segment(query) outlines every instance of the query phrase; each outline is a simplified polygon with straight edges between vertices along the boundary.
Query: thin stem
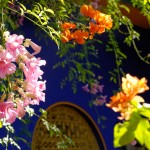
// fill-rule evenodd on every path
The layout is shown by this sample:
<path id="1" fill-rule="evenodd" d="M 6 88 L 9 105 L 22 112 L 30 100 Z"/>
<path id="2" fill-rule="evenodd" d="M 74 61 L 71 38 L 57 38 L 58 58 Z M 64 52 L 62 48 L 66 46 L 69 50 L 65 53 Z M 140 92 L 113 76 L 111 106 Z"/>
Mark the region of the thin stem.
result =
<path id="1" fill-rule="evenodd" d="M 41 117 L 35 113 L 34 114 L 35 116 L 39 118 Z"/>
<path id="2" fill-rule="evenodd" d="M 85 44 L 83 47 L 83 48 L 85 56 L 86 66 L 88 70 L 91 70 L 91 66 L 89 61 L 87 48 Z M 88 73 L 88 77 L 90 81 L 90 75 Z"/>
<path id="3" fill-rule="evenodd" d="M 41 26 L 41 25 L 34 21 L 30 18 L 24 15 L 24 17 L 39 27 L 48 35 L 49 35 L 49 32 L 45 31 L 47 30 Z M 5 7 L 8 9 L 15 12 L 16 13 L 21 15 L 21 13 L 9 7 Z"/>
<path id="4" fill-rule="evenodd" d="M 7 137 L 6 146 L 6 150 L 8 150 L 8 145 L 9 135 L 9 131 L 7 131 L 7 135 L 6 139 Z"/>
<path id="5" fill-rule="evenodd" d="M 97 119 L 98 123 L 99 124 L 100 124 L 103 129 L 105 126 L 102 121 L 100 114 L 99 114 L 97 106 L 95 106 L 95 110 L 98 120 Z M 100 110 L 100 109 L 99 108 L 99 110 Z"/>
<path id="6" fill-rule="evenodd" d="M 117 64 L 119 63 L 116 63 L 117 70 L 117 75 L 119 87 L 121 87 L 121 81 L 120 70 L 120 66 Z M 119 61 L 116 48 L 115 47 L 113 43 L 113 39 L 111 38 L 110 38 L 112 45 L 115 56 L 115 58 L 116 62 L 117 62 Z M 112 33 L 114 33 L 110 31 L 110 32 L 109 31 L 110 36 L 115 36 L 110 33 Z M 116 40 L 116 42 L 117 42 L 117 41 Z"/>
<path id="7" fill-rule="evenodd" d="M 150 64 L 150 62 L 145 60 L 140 53 L 140 52 L 137 47 L 135 43 L 134 39 L 132 39 L 132 44 L 139 58 L 144 62 L 148 64 Z M 130 30 L 130 28 L 126 22 L 127 29 L 130 35 L 131 37 L 132 35 L 132 34 Z"/>
<path id="8" fill-rule="evenodd" d="M 120 88 L 121 86 L 121 81 L 120 72 L 120 68 L 118 64 L 116 62 L 117 70 L 118 70 L 117 73 L 119 85 Z M 115 58 L 118 62 L 119 61 L 118 58 L 117 53 L 115 48 L 114 47 Z"/>
<path id="9" fill-rule="evenodd" d="M 2 9 L 1 15 L 2 19 L 2 25 L 1 23 L 2 26 L 2 30 L 4 25 L 4 24 L 3 11 L 3 6 Z"/>
<path id="10" fill-rule="evenodd" d="M 1 24 L 0 28 L 0 32 L 1 40 L 1 44 L 4 48 L 4 36 L 3 38 L 4 27 L 5 23 L 4 25 L 4 18 L 3 7 L 2 5 L 1 11 L 1 19 L 0 26 Z M 0 1 L 1 6 L 2 4 L 2 1 L 1 0 Z"/>

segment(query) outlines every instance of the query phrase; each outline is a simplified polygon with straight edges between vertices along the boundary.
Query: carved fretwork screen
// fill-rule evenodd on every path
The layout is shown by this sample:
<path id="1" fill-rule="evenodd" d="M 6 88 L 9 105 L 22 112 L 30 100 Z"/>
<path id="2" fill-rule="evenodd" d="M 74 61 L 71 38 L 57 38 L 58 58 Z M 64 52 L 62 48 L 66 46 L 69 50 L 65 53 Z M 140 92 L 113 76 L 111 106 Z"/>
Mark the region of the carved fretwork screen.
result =
<path id="1" fill-rule="evenodd" d="M 51 106 L 47 109 L 47 113 L 48 118 L 47 118 L 50 123 L 56 124 L 58 128 L 74 141 L 75 145 L 75 147 L 69 147 L 69 149 L 67 150 L 106 150 L 106 147 L 103 139 L 99 130 L 96 125 L 92 119 L 87 113 L 77 106 L 73 104 L 69 103 L 61 102 L 63 103 L 58 103 Z M 58 140 L 56 136 L 50 137 L 48 132 L 40 119 L 38 121 L 34 130 L 34 132 L 32 142 L 32 150 L 58 150 L 56 144 Z"/>

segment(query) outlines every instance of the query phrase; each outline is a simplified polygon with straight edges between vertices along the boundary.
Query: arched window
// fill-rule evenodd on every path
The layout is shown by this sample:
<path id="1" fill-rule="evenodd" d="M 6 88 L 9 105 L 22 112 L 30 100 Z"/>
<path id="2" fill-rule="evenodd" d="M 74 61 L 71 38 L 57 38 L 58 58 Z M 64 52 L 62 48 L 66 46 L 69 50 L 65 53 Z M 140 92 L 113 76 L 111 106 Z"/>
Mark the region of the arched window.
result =
<path id="1" fill-rule="evenodd" d="M 105 150 L 107 149 L 104 141 L 99 129 L 93 120 L 88 114 L 88 113 L 78 106 L 71 103 L 65 102 L 60 102 L 48 107 L 47 112 L 47 118 L 50 123 L 54 123 L 57 127 L 69 137 L 72 139 L 75 144 L 75 147 L 69 147 L 69 150 Z M 57 138 L 58 137 L 54 137 L 50 138 L 48 131 L 46 129 L 43 124 L 41 120 L 39 119 L 36 125 L 33 136 L 32 145 L 32 150 L 57 150 L 56 144 Z"/>

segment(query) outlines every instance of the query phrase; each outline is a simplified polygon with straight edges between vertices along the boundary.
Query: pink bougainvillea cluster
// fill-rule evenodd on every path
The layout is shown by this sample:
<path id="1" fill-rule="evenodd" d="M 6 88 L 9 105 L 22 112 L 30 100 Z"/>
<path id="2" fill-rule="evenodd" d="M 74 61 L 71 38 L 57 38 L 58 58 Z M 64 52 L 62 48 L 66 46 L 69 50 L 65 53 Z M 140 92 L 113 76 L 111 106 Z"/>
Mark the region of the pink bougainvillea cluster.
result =
<path id="1" fill-rule="evenodd" d="M 38 105 L 40 101 L 45 101 L 45 93 L 43 92 L 46 88 L 45 85 L 46 81 L 41 81 L 43 72 L 40 68 L 41 66 L 46 64 L 46 61 L 35 57 L 35 54 L 39 53 L 41 49 L 41 47 L 37 45 L 29 39 L 23 39 L 25 38 L 21 35 L 12 34 L 11 36 L 9 32 L 4 32 L 4 41 L 2 45 L 0 45 L 0 80 L 2 87 L 0 93 L 1 97 L 0 104 L 0 118 L 1 120 L 9 123 L 13 123 L 16 119 L 17 117 L 20 118 L 24 117 L 24 116 L 26 112 L 26 108 L 30 106 L 31 105 Z M 34 51 L 32 54 L 28 52 L 27 47 L 29 47 L 30 45 Z"/>
<path id="2" fill-rule="evenodd" d="M 97 106 L 100 106 L 106 103 L 106 100 L 107 96 L 102 94 L 103 92 L 104 85 L 102 85 L 96 80 L 93 82 L 88 84 L 88 82 L 86 85 L 82 86 L 82 89 L 86 92 L 91 93 L 89 94 L 93 95 L 93 98 L 92 103 Z"/>

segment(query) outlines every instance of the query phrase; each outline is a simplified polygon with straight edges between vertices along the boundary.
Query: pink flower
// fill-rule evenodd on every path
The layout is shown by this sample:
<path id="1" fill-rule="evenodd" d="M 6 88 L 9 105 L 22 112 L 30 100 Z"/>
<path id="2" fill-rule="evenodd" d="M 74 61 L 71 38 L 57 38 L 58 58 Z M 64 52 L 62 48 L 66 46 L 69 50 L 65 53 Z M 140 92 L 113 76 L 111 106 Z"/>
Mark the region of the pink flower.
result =
<path id="1" fill-rule="evenodd" d="M 26 82 L 26 92 L 30 93 L 31 95 L 32 98 L 33 96 L 33 100 L 30 101 L 30 104 L 39 104 L 39 101 L 45 101 L 45 93 L 42 92 L 46 89 L 45 83 L 47 82 L 45 81 L 38 81 L 36 82 Z"/>
<path id="2" fill-rule="evenodd" d="M 35 52 L 30 55 L 34 55 L 33 56 L 35 55 L 39 53 L 40 53 L 41 49 L 41 46 L 40 46 L 36 44 L 32 41 L 30 40 L 32 39 L 26 39 L 24 43 L 24 46 L 27 47 L 31 46 L 32 48 Z"/>
<path id="3" fill-rule="evenodd" d="M 91 94 L 95 94 L 94 95 L 98 93 L 97 84 L 95 83 L 91 85 L 91 92 L 90 90 Z"/>
<path id="4" fill-rule="evenodd" d="M 99 85 L 99 83 L 95 83 L 91 85 L 91 92 L 90 90 L 91 94 L 97 94 L 98 92 L 102 93 L 103 91 L 103 89 L 104 85 Z"/>
<path id="5" fill-rule="evenodd" d="M 26 107 L 30 104 L 31 98 L 27 97 L 25 97 L 25 100 L 24 98 L 23 103 L 24 107 Z"/>
<path id="6" fill-rule="evenodd" d="M 14 107 L 14 103 L 12 102 L 2 102 L 4 103 L 0 103 L 0 119 L 4 119 L 5 117 L 6 121 L 6 122 L 13 123 L 15 120 L 18 114 L 18 112 Z"/>
<path id="7" fill-rule="evenodd" d="M 19 35 L 14 34 L 13 35 L 9 35 L 7 39 L 6 40 L 6 44 L 5 42 L 6 50 L 12 55 L 14 62 L 20 53 L 21 55 L 26 53 L 27 51 L 23 45 L 20 45 L 23 43 L 24 37 L 21 35 L 17 36 Z"/>
<path id="8" fill-rule="evenodd" d="M 94 101 L 93 104 L 97 106 L 101 106 L 106 103 L 106 100 L 107 96 L 102 96 L 102 95 Z"/>
<path id="9" fill-rule="evenodd" d="M 46 90 L 46 84 L 45 86 L 46 81 L 38 81 L 37 86 L 40 91 Z"/>
<path id="10" fill-rule="evenodd" d="M 3 49 L 0 53 L 0 61 L 8 62 L 12 62 L 12 56 L 8 51 Z"/>
<path id="11" fill-rule="evenodd" d="M 5 78 L 7 74 L 8 75 L 13 74 L 16 70 L 16 66 L 12 63 L 5 63 L 4 61 L 0 61 L 0 78 Z"/>
<path id="12" fill-rule="evenodd" d="M 33 42 L 31 41 L 30 40 L 30 45 L 35 52 L 33 53 L 32 54 L 32 55 L 36 55 L 36 54 L 40 53 L 41 49 L 41 46 L 39 46 Z"/>
<path id="13" fill-rule="evenodd" d="M 18 99 L 16 102 L 17 102 L 17 107 L 18 113 L 18 117 L 23 118 L 25 114 L 25 109 L 24 111 L 25 105 L 24 107 L 24 102 Z"/>
<path id="14" fill-rule="evenodd" d="M 12 124 L 16 119 L 16 118 L 18 114 L 18 113 L 17 109 L 13 108 L 7 108 L 6 119 L 6 121 Z"/>
<path id="15" fill-rule="evenodd" d="M 42 100 L 40 101 L 45 101 L 45 93 L 42 92 L 45 90 L 46 90 L 46 86 L 45 85 L 46 81 L 38 81 L 37 84 L 35 96 L 38 97 L 36 98 Z"/>
<path id="16" fill-rule="evenodd" d="M 15 73 L 17 67 L 17 69 L 21 69 L 24 74 L 23 79 L 19 76 L 15 78 L 14 80 L 15 76 L 12 75 L 14 78 L 9 78 L 9 82 L 11 86 L 11 90 L 7 91 L 4 91 L 4 92 L 1 97 L 0 108 L 0 118 L 9 123 L 13 123 L 16 119 L 17 117 L 22 118 L 23 118 L 26 112 L 26 107 L 31 104 L 33 105 L 37 105 L 41 101 L 45 101 L 45 93 L 43 92 L 46 88 L 45 83 L 47 82 L 45 81 L 40 81 L 38 80 L 43 78 L 41 77 L 43 73 L 43 72 L 40 68 L 40 66 L 45 65 L 46 61 L 39 58 L 34 57 L 33 55 L 37 54 L 41 51 L 41 47 L 35 44 L 35 43 L 30 40 L 29 43 L 35 52 L 31 55 L 22 44 L 23 44 L 24 37 L 21 35 L 15 35 L 17 34 L 10 35 L 9 32 L 4 32 L 5 46 L 5 50 L 1 44 L 0 47 L 0 79 L 12 74 Z M 7 97 L 7 101 L 5 100 Z"/>
<path id="17" fill-rule="evenodd" d="M 32 71 L 31 69 L 33 68 L 29 67 L 31 68 L 24 67 L 23 69 L 26 79 L 26 81 L 30 82 L 31 80 L 31 82 L 39 80 L 37 79 L 40 78 L 43 73 L 43 71 L 38 67 L 34 69 L 34 67 Z"/>
<path id="18" fill-rule="evenodd" d="M 30 101 L 30 104 L 33 105 L 39 105 L 40 100 L 38 99 L 34 99 Z"/>
<path id="19" fill-rule="evenodd" d="M 97 88 L 100 93 L 104 92 L 103 91 L 103 89 L 104 85 L 97 85 Z"/>
<path id="20" fill-rule="evenodd" d="M 25 58 L 24 61 L 25 61 L 25 65 L 22 65 L 22 68 L 26 78 L 26 81 L 29 82 L 37 81 L 39 77 L 40 78 L 42 77 L 40 76 L 44 73 L 43 72 L 40 68 L 39 66 L 44 65 L 45 65 L 46 62 L 43 60 L 37 59 L 34 57 L 30 59 L 29 58 Z"/>
<path id="21" fill-rule="evenodd" d="M 82 86 L 82 89 L 86 92 L 90 92 L 89 87 L 88 88 L 89 84 L 84 85 L 86 86 Z"/>

